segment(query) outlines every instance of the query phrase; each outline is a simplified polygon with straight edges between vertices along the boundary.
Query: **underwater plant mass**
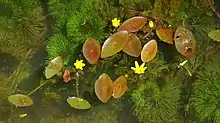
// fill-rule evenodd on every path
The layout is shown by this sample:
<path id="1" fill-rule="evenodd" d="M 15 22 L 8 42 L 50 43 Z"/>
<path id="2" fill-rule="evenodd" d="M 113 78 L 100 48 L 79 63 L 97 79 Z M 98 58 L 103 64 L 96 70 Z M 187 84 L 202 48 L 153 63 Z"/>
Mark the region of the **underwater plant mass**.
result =
<path id="1" fill-rule="evenodd" d="M 219 37 L 220 33 L 219 3 L 214 0 L 46 0 L 37 1 L 31 0 L 0 0 L 0 58 L 3 65 L 0 71 L 0 123 L 10 122 L 21 123 L 67 122 L 86 123 L 197 123 L 219 123 L 219 87 L 218 82 L 219 78 L 220 52 Z"/>

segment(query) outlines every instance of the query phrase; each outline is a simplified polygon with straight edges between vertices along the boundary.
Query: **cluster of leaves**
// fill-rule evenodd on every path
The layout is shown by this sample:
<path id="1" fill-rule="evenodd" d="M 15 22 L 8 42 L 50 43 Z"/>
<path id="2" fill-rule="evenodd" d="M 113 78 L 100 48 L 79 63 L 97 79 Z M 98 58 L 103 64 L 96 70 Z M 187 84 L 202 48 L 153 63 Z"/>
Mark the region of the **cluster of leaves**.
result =
<path id="1" fill-rule="evenodd" d="M 145 82 L 145 83 L 140 84 L 138 88 L 132 92 L 131 97 L 132 95 L 132 102 L 134 103 L 133 112 L 139 119 L 145 123 L 150 122 L 155 123 L 155 122 L 159 123 L 168 122 L 179 122 L 178 117 L 178 107 L 179 103 L 178 103 L 180 96 L 180 92 L 179 88 L 172 83 L 172 78 L 170 79 L 160 79 L 152 77 L 149 77 Z M 161 82 L 163 83 L 164 82 L 166 84 L 161 84 Z"/>

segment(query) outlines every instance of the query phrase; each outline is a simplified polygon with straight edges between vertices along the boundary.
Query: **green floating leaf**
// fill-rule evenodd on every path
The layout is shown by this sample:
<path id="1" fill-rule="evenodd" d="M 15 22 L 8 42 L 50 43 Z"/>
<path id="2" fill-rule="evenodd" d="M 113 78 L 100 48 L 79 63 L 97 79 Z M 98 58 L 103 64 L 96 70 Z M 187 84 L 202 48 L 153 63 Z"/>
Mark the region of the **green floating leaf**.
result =
<path id="1" fill-rule="evenodd" d="M 120 31 L 116 33 L 109 37 L 104 43 L 102 47 L 101 56 L 101 58 L 105 58 L 113 55 L 117 53 L 123 49 L 128 40 L 128 32 L 126 31 Z"/>
<path id="2" fill-rule="evenodd" d="M 8 101 L 12 103 L 14 105 L 20 107 L 26 107 L 34 104 L 33 103 L 33 102 L 31 98 L 25 95 L 21 94 L 16 94 L 12 95 L 8 97 Z"/>
<path id="3" fill-rule="evenodd" d="M 112 95 L 113 90 L 112 86 L 113 88 L 113 82 L 109 76 L 105 73 L 101 74 L 103 75 L 99 75 L 101 76 L 96 80 L 95 85 L 95 92 L 100 101 L 103 101 L 101 102 L 105 103 L 110 99 Z"/>
<path id="4" fill-rule="evenodd" d="M 144 62 L 148 62 L 152 60 L 156 55 L 157 51 L 157 46 L 158 48 L 156 40 L 152 40 L 150 41 L 144 45 L 144 46 L 141 52 L 141 60 Z"/>
<path id="5" fill-rule="evenodd" d="M 147 20 L 147 18 L 140 16 L 135 16 L 137 17 L 133 17 L 125 21 L 118 29 L 118 31 L 124 31 L 125 30 L 129 32 L 136 32 L 144 26 Z"/>
<path id="6" fill-rule="evenodd" d="M 208 34 L 209 37 L 214 40 L 218 42 L 220 42 L 220 30 L 212 30 L 214 31 L 210 31 Z"/>
<path id="7" fill-rule="evenodd" d="M 141 41 L 140 40 L 136 35 L 131 33 L 130 35 L 129 33 L 129 37 L 127 42 L 124 48 L 123 49 L 124 52 L 131 56 L 135 57 L 139 57 L 142 49 Z"/>
<path id="8" fill-rule="evenodd" d="M 70 106 L 76 109 L 87 109 L 91 108 L 91 106 L 89 102 L 81 98 L 75 97 L 70 97 L 66 99 L 68 100 L 67 101 Z"/>
<path id="9" fill-rule="evenodd" d="M 95 64 L 98 60 L 100 56 L 100 47 L 101 47 L 99 42 L 91 38 L 88 38 L 85 42 L 83 46 L 83 54 L 86 60 L 91 64 Z"/>
<path id="10" fill-rule="evenodd" d="M 164 28 L 160 27 L 156 29 L 156 33 L 159 38 L 163 41 L 169 44 L 173 44 L 173 34 L 174 34 L 172 29 L 170 28 Z"/>
<path id="11" fill-rule="evenodd" d="M 45 75 L 46 79 L 48 79 L 52 77 L 58 73 L 61 69 L 63 66 L 63 61 L 61 56 L 59 56 L 57 57 L 51 61 L 47 67 L 46 67 L 45 71 Z"/>

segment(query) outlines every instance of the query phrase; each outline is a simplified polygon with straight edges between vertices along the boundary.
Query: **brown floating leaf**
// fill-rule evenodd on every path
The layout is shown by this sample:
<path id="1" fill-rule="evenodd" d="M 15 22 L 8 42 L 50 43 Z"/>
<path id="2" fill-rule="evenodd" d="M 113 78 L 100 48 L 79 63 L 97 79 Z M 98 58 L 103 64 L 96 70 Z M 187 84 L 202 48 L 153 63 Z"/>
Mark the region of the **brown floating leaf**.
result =
<path id="1" fill-rule="evenodd" d="M 156 33 L 159 38 L 163 41 L 169 44 L 173 44 L 173 32 L 172 28 L 167 27 L 169 28 L 164 28 L 160 27 L 156 29 Z"/>
<path id="2" fill-rule="evenodd" d="M 144 46 L 141 52 L 141 60 L 144 62 L 148 62 L 152 60 L 156 55 L 157 51 L 157 44 L 156 40 L 152 40 L 150 41 L 144 45 Z"/>
<path id="3" fill-rule="evenodd" d="M 91 64 L 95 64 L 98 60 L 100 56 L 100 47 L 101 47 L 99 42 L 94 39 L 90 38 L 88 38 L 85 42 L 83 46 L 83 54 L 86 60 Z"/>
<path id="4" fill-rule="evenodd" d="M 175 32 L 174 38 L 175 44 L 175 46 L 178 52 L 187 57 L 192 57 L 195 51 L 196 43 L 196 41 L 194 37 L 192 32 L 186 28 L 182 26 L 181 26 L 177 28 Z"/>
<path id="5" fill-rule="evenodd" d="M 122 50 L 127 42 L 128 38 L 128 32 L 126 31 L 120 31 L 116 33 L 109 37 L 104 43 L 102 47 L 101 56 L 101 58 L 105 58 L 113 55 L 117 53 Z"/>
<path id="6" fill-rule="evenodd" d="M 127 81 L 125 77 L 123 76 L 121 76 L 117 78 L 114 83 L 113 88 L 113 92 L 112 96 L 115 98 L 119 98 L 124 95 L 124 94 L 128 89 L 127 85 Z"/>
<path id="7" fill-rule="evenodd" d="M 136 32 L 144 26 L 147 20 L 147 18 L 140 16 L 135 16 L 137 17 L 133 17 L 125 21 L 118 29 L 118 31 L 122 31 L 125 30 L 129 32 Z"/>
<path id="8" fill-rule="evenodd" d="M 97 96 L 99 99 L 100 100 L 104 103 L 105 103 L 110 99 L 112 95 L 112 91 L 113 83 L 110 77 L 105 73 L 104 73 L 96 80 L 95 87 L 95 92 Z"/>
<path id="9" fill-rule="evenodd" d="M 25 95 L 21 94 L 16 94 L 12 95 L 8 97 L 8 101 L 12 103 L 14 105 L 20 107 L 26 107 L 34 104 L 33 103 L 33 102 L 31 98 Z"/>
<path id="10" fill-rule="evenodd" d="M 139 57 L 142 49 L 141 41 L 140 40 L 136 35 L 131 33 L 130 35 L 129 33 L 129 37 L 127 42 L 124 48 L 123 49 L 124 52 L 131 56 L 135 57 Z"/>

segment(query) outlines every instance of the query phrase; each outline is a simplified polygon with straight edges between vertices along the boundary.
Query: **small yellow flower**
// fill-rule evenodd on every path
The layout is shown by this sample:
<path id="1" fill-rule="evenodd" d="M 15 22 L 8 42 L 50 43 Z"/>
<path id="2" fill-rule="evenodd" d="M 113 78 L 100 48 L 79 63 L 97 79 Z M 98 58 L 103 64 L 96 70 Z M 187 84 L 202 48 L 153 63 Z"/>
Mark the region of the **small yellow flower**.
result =
<path id="1" fill-rule="evenodd" d="M 145 63 L 142 63 L 140 67 L 137 61 L 135 61 L 135 67 L 131 67 L 132 71 L 133 69 L 135 73 L 140 74 L 144 73 L 144 71 L 148 68 L 143 66 L 145 66 Z"/>
<path id="2" fill-rule="evenodd" d="M 154 25 L 153 21 L 149 21 L 149 27 L 152 28 L 154 27 Z"/>
<path id="3" fill-rule="evenodd" d="M 76 60 L 76 63 L 75 61 L 74 65 L 76 68 L 77 69 L 83 70 L 83 68 L 85 65 L 83 62 L 83 60 Z"/>
<path id="4" fill-rule="evenodd" d="M 117 18 L 114 18 L 112 21 L 112 25 L 116 28 L 120 25 L 120 20 L 117 20 Z"/>
<path id="5" fill-rule="evenodd" d="M 19 117 L 20 119 L 26 117 L 27 115 L 25 112 L 24 114 L 20 114 Z"/>
<path id="6" fill-rule="evenodd" d="M 128 74 L 123 75 L 126 77 L 124 78 L 128 78 Z"/>

